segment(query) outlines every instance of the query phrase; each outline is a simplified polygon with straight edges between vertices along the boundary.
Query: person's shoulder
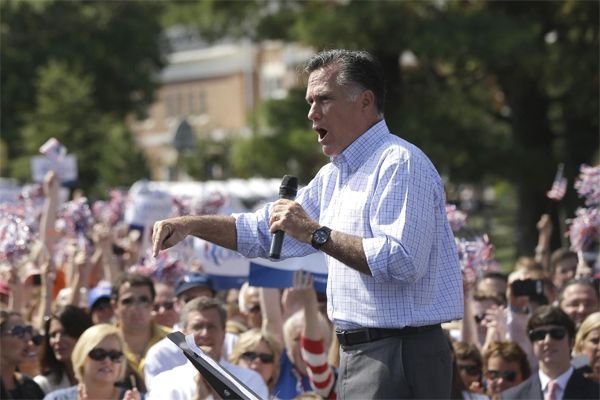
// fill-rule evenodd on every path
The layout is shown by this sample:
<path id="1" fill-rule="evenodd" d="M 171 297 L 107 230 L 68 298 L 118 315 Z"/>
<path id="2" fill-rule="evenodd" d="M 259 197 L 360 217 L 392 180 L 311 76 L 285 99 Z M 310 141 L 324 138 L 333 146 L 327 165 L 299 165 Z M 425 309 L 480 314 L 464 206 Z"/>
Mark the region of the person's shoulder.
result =
<path id="1" fill-rule="evenodd" d="M 256 376 L 260 376 L 256 371 L 233 364 L 227 361 L 220 361 L 220 365 L 228 371 L 237 377 L 241 379 L 243 378 L 241 377 L 254 378 L 256 374 Z"/>
<path id="2" fill-rule="evenodd" d="M 261 398 L 265 397 L 268 393 L 268 389 L 262 377 L 255 371 L 251 369 L 242 367 L 225 361 L 221 361 L 220 365 L 237 378 L 245 384 L 252 390 Z"/>
<path id="3" fill-rule="evenodd" d="M 156 337 L 165 338 L 168 334 L 172 332 L 172 329 L 168 327 L 154 323 L 154 329 L 153 329 L 155 338 Z"/>
<path id="4" fill-rule="evenodd" d="M 600 383 L 596 382 L 585 377 L 582 368 L 578 369 L 575 369 L 568 381 L 565 390 L 564 397 L 567 398 L 596 399 L 600 398 Z"/>
<path id="5" fill-rule="evenodd" d="M 175 353 L 181 351 L 169 338 L 165 337 L 149 347 L 146 356 L 147 359 L 149 355 L 159 355 Z"/>
<path id="6" fill-rule="evenodd" d="M 77 399 L 77 385 L 66 388 L 58 389 L 47 394 L 44 398 L 44 400 L 72 400 Z"/>
<path id="7" fill-rule="evenodd" d="M 539 383 L 539 378 L 537 378 L 537 374 L 532 374 L 529 378 L 519 384 L 500 393 L 500 399 L 542 399 L 541 385 L 536 391 L 536 377 Z M 531 392 L 535 391 L 535 393 Z"/>

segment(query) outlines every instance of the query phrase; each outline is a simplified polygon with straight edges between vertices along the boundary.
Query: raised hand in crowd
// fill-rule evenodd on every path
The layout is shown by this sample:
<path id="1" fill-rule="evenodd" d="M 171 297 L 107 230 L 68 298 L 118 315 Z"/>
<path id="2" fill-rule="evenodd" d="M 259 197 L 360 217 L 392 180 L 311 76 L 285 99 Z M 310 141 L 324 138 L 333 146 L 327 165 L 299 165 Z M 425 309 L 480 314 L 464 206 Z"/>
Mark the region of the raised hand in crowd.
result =
<path id="1" fill-rule="evenodd" d="M 507 308 L 504 306 L 493 305 L 486 310 L 484 319 L 481 323 L 486 329 L 486 336 L 485 341 L 482 347 L 483 351 L 493 342 L 498 342 L 506 340 L 508 334 L 507 321 Z"/>
<path id="2" fill-rule="evenodd" d="M 578 261 L 575 274 L 575 279 L 585 278 L 589 278 L 593 275 L 593 271 L 590 265 L 588 265 L 586 261 L 582 250 L 577 252 Z"/>
<path id="3" fill-rule="evenodd" d="M 53 291 L 56 279 L 56 266 L 53 259 L 44 247 L 40 253 L 39 259 L 41 287 L 40 294 L 40 303 L 37 315 L 33 322 L 35 328 L 42 330 L 44 324 L 45 318 L 50 316 L 52 312 L 52 307 Z"/>
<path id="4" fill-rule="evenodd" d="M 96 223 L 93 227 L 91 236 L 96 249 L 93 257 L 103 266 L 98 273 L 99 277 L 110 282 L 113 282 L 121 271 L 119 267 L 119 263 L 113 251 L 113 239 L 110 227 L 102 223 Z"/>
<path id="5" fill-rule="evenodd" d="M 546 272 L 548 271 L 550 263 L 550 245 L 551 237 L 553 229 L 553 225 L 550 216 L 547 214 L 543 214 L 540 218 L 536 225 L 538 232 L 538 243 L 535 249 L 535 261 L 541 264 Z"/>

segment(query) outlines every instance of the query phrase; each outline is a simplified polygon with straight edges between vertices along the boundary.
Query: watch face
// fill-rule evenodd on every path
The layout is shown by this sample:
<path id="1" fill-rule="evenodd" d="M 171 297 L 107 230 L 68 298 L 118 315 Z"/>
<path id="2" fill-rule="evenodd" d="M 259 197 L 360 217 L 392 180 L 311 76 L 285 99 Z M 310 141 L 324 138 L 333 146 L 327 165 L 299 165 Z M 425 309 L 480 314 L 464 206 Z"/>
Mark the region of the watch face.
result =
<path id="1" fill-rule="evenodd" d="M 327 241 L 328 237 L 329 236 L 327 232 L 321 230 L 317 230 L 314 234 L 314 240 L 319 244 L 323 244 Z"/>

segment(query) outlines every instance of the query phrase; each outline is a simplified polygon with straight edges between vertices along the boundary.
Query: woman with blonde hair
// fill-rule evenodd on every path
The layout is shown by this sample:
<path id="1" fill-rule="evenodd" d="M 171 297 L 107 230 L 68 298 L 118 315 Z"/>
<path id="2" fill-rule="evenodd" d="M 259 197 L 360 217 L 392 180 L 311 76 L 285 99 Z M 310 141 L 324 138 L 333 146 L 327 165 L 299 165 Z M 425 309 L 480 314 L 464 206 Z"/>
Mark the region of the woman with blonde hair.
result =
<path id="1" fill-rule="evenodd" d="M 600 312 L 594 312 L 587 317 L 582 323 L 576 335 L 575 341 L 574 352 L 575 355 L 583 355 L 587 357 L 588 365 L 584 367 L 583 373 L 587 378 L 600 383 Z"/>
<path id="2" fill-rule="evenodd" d="M 283 349 L 282 344 L 272 335 L 258 329 L 252 329 L 241 334 L 238 341 L 234 347 L 229 361 L 234 364 L 253 370 L 260 374 L 269 389 L 271 395 L 279 377 L 280 367 L 280 360 Z"/>
<path id="3" fill-rule="evenodd" d="M 78 340 L 73 350 L 71 357 L 74 373 L 79 385 L 49 393 L 44 399 L 51 400 L 115 399 L 140 400 L 141 396 L 137 389 L 124 391 L 118 388 L 118 383 L 125 376 L 126 364 L 123 351 L 124 341 L 119 330 L 115 326 L 107 324 L 97 324 L 85 330 Z"/>

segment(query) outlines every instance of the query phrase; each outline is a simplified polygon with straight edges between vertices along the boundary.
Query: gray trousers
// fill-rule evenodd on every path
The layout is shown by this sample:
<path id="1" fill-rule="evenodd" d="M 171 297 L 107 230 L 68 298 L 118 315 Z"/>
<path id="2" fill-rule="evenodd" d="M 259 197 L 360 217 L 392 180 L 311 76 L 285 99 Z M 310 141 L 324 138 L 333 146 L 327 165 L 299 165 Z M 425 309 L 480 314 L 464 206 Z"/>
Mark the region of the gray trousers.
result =
<path id="1" fill-rule="evenodd" d="M 446 399 L 450 398 L 452 381 L 451 345 L 440 327 L 432 330 L 411 335 L 391 337 L 372 342 L 342 347 L 340 351 L 340 364 L 336 391 L 338 399 L 355 399 L 359 400 L 374 399 Z"/>

